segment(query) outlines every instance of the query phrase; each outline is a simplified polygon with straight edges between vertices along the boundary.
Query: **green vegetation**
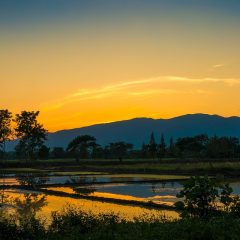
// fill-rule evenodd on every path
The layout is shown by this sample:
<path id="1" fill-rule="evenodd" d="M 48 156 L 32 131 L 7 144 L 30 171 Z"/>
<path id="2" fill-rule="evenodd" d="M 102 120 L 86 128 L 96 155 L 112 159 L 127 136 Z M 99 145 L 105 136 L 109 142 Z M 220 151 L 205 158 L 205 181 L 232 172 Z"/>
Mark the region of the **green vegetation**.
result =
<path id="1" fill-rule="evenodd" d="M 239 239 L 240 229 L 240 219 L 229 215 L 212 218 L 207 221 L 199 218 L 191 219 L 186 218 L 177 220 L 173 220 L 162 217 L 151 219 L 144 217 L 137 219 L 133 222 L 122 220 L 117 216 L 112 214 L 99 214 L 87 213 L 71 208 L 69 208 L 61 212 L 56 212 L 52 214 L 52 221 L 48 227 L 40 220 L 36 218 L 29 218 L 19 223 L 18 225 L 14 219 L 6 219 L 2 218 L 0 221 L 0 239 L 9 240 L 21 240 L 25 239 L 50 240 L 59 239 L 68 240 L 77 239 L 120 240 L 124 239 L 135 240 L 153 240 L 151 239 L 173 240 L 177 239 L 182 240 L 198 240 L 207 239 L 211 240 L 234 239 Z"/>
<path id="2" fill-rule="evenodd" d="M 64 239 L 68 240 L 75 239 L 114 239 L 118 240 L 125 239 L 138 239 L 142 240 L 163 239 L 178 239 L 182 240 L 189 239 L 238 239 L 240 232 L 240 197 L 232 195 L 232 189 L 227 185 L 220 184 L 214 179 L 206 177 L 192 177 L 184 184 L 184 188 L 177 196 L 181 198 L 181 202 L 176 203 L 176 206 L 181 213 L 182 218 L 178 219 L 168 219 L 162 216 L 149 217 L 145 216 L 129 221 L 111 213 L 105 214 L 95 214 L 94 211 L 88 213 L 70 206 L 60 212 L 53 212 L 51 219 L 47 222 L 43 219 L 38 217 L 37 212 L 43 208 L 46 204 L 46 195 L 34 193 L 25 193 L 23 198 L 9 201 L 6 194 L 0 206 L 0 239 L 8 240 L 25 240 L 29 239 L 45 240 Z M 16 209 L 15 213 L 10 214 L 3 209 L 6 204 L 11 204 Z M 171 176 L 161 176 L 162 179 L 169 179 Z M 119 174 L 119 176 L 128 177 L 128 173 L 123 175 Z M 47 190 L 44 192 L 51 195 L 51 191 Z M 37 186 L 36 182 L 31 181 L 32 185 Z M 58 192 L 52 191 L 57 196 Z M 131 205 L 131 201 L 125 203 Z M 147 176 L 139 174 L 138 176 Z M 174 180 L 176 176 L 172 176 Z M 71 196 L 75 198 L 75 194 Z"/>
<path id="3" fill-rule="evenodd" d="M 106 177 L 113 178 L 134 178 L 147 179 L 166 180 L 182 180 L 190 178 L 188 176 L 176 175 L 165 175 L 147 174 L 107 174 Z"/>
<path id="4" fill-rule="evenodd" d="M 206 177 L 191 177 L 184 185 L 184 189 L 180 191 L 177 197 L 184 198 L 184 202 L 178 202 L 175 204 L 179 209 L 183 211 L 182 214 L 183 217 L 197 218 L 210 218 L 214 215 L 224 212 L 233 214 L 240 215 L 240 199 L 238 195 L 232 195 L 233 190 L 228 184 L 224 184 L 220 183 L 214 179 L 209 178 L 205 176 Z"/>
<path id="5" fill-rule="evenodd" d="M 11 123 L 12 113 L 10 112 L 6 109 L 7 110 L 0 110 L 0 153 L 2 156 L 2 158 L 5 158 L 6 144 L 6 142 L 10 140 L 11 138 L 12 131 L 11 127 Z"/>
<path id="6" fill-rule="evenodd" d="M 68 152 L 75 157 L 76 161 L 79 162 L 79 159 L 85 159 L 89 157 L 91 152 L 92 153 L 93 153 L 97 147 L 96 141 L 95 137 L 94 137 L 87 135 L 82 135 L 84 136 L 79 136 L 73 139 L 69 144 L 67 148 L 67 152 Z"/>
<path id="7" fill-rule="evenodd" d="M 95 175 L 104 175 L 108 173 L 103 172 L 92 172 L 76 171 L 75 172 L 73 171 L 69 172 L 65 171 L 63 172 L 54 172 L 53 175 L 58 176 L 73 176 L 90 175 L 88 176 Z"/>
<path id="8" fill-rule="evenodd" d="M 175 161 L 165 160 L 160 162 L 138 159 L 140 160 L 130 160 L 126 159 L 122 164 L 117 160 L 83 160 L 78 163 L 76 163 L 74 159 L 52 159 L 48 160 L 36 160 L 33 168 L 31 163 L 30 166 L 20 161 L 6 161 L 0 165 L 5 173 L 24 172 L 51 172 L 52 174 L 73 175 L 76 173 L 76 175 L 92 173 L 96 174 L 100 173 L 115 174 L 143 174 L 166 175 L 182 175 L 186 176 L 197 175 L 223 175 L 227 177 L 238 177 L 240 173 L 240 162 L 236 161 L 231 162 L 227 161 L 225 162 L 221 161 L 209 162 L 183 161 L 185 160 L 174 162 Z"/>
<path id="9" fill-rule="evenodd" d="M 1 170 L 2 172 L 7 173 L 40 173 L 47 172 L 47 171 L 43 169 L 27 168 L 5 168 Z"/>
<path id="10" fill-rule="evenodd" d="M 27 160 L 31 160 L 36 159 L 38 154 L 39 154 L 40 148 L 42 153 L 42 151 L 43 145 L 47 135 L 47 130 L 43 128 L 43 126 L 42 125 L 38 123 L 37 118 L 39 114 L 39 111 L 34 112 L 34 111 L 31 112 L 23 111 L 19 114 L 16 114 L 16 118 L 14 120 L 15 124 L 16 122 L 15 133 L 16 137 L 20 140 L 16 147 L 16 151 L 18 155 L 18 156 L 23 157 Z"/>

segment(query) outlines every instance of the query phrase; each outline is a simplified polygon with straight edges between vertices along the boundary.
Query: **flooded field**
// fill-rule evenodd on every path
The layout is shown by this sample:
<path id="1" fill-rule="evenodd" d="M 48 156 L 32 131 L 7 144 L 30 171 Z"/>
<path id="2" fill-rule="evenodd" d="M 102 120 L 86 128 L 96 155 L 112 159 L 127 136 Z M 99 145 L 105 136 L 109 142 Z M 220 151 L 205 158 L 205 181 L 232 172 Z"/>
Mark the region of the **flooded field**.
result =
<path id="1" fill-rule="evenodd" d="M 152 207 L 147 205 L 153 203 L 161 205 L 170 206 L 176 201 L 176 193 L 181 189 L 182 185 L 178 181 L 166 180 L 169 179 L 180 179 L 180 176 L 150 175 L 131 175 L 127 174 L 117 175 L 109 175 L 103 174 L 97 175 L 93 174 L 79 175 L 63 175 L 58 173 L 57 175 L 21 174 L 6 174 L 1 176 L 0 183 L 2 193 L 6 198 L 10 199 L 10 204 L 17 199 L 23 199 L 32 194 L 42 196 L 46 196 L 45 200 L 46 204 L 42 209 L 40 214 L 48 218 L 52 211 L 58 211 L 70 205 L 85 211 L 90 211 L 94 213 L 111 213 L 118 214 L 121 218 L 128 219 L 133 219 L 144 215 L 149 216 L 164 216 L 177 219 L 178 215 L 174 210 Z"/>
<path id="2" fill-rule="evenodd" d="M 169 209 L 178 200 L 176 197 L 177 193 L 183 188 L 183 184 L 186 179 L 184 176 L 167 175 L 133 174 L 118 174 L 114 175 L 102 174 L 78 174 L 78 175 L 58 173 L 59 174 L 46 174 L 42 175 L 36 174 L 6 174 L 1 176 L 0 183 L 3 198 L 8 199 L 8 204 L 14 208 L 14 203 L 18 198 L 22 201 L 30 195 L 40 196 L 45 196 L 45 202 L 39 214 L 43 217 L 48 218 L 53 211 L 59 211 L 68 206 L 72 206 L 75 208 L 79 208 L 84 211 L 95 213 L 111 213 L 118 214 L 121 218 L 128 219 L 133 219 L 144 215 L 149 217 L 164 216 L 172 218 L 178 218 L 179 214 L 173 210 Z M 235 194 L 240 194 L 240 181 L 230 182 L 230 184 Z"/>
<path id="3" fill-rule="evenodd" d="M 49 219 L 53 211 L 60 211 L 70 206 L 71 207 L 79 209 L 86 212 L 90 212 L 94 214 L 103 213 L 109 214 L 112 213 L 119 216 L 121 218 L 128 220 L 134 220 L 132 219 L 146 216 L 151 217 L 161 217 L 174 218 L 178 218 L 178 214 L 174 211 L 166 210 L 161 210 L 146 208 L 135 206 L 130 205 L 126 205 L 104 202 L 95 200 L 77 199 L 70 197 L 66 197 L 50 195 L 47 195 L 45 202 L 46 204 L 41 210 L 38 214 L 42 218 Z M 24 201 L 24 191 L 20 190 L 8 190 L 5 192 L 10 198 L 14 199 L 18 198 Z M 42 196 L 39 192 L 39 197 Z"/>

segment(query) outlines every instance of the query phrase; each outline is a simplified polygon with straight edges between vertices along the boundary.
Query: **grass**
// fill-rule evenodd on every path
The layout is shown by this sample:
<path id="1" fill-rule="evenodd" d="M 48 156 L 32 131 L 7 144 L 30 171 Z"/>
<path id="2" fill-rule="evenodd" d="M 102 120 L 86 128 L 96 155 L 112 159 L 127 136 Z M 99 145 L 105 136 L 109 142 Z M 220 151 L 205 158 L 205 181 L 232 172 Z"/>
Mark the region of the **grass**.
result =
<path id="1" fill-rule="evenodd" d="M 173 173 L 190 174 L 193 172 L 195 173 L 199 172 L 203 173 L 205 171 L 210 173 L 225 172 L 240 172 L 240 162 L 218 162 L 210 163 L 206 162 L 186 163 L 168 163 L 170 164 L 162 163 L 154 163 L 148 162 L 150 163 L 142 163 L 131 165 L 124 163 L 121 165 L 117 165 L 111 164 L 103 166 L 99 165 L 84 165 L 85 169 L 99 170 L 104 169 L 108 171 L 109 172 L 113 171 L 118 172 L 125 172 L 160 173 L 165 173 L 169 172 Z"/>
<path id="2" fill-rule="evenodd" d="M 162 240 L 187 240 L 200 240 L 204 239 L 209 240 L 220 240 L 227 239 L 232 240 L 239 239 L 240 233 L 240 217 L 224 215 L 207 220 L 199 219 L 179 219 L 175 220 L 167 219 L 162 216 L 152 218 L 148 218 L 147 216 L 131 221 L 122 220 L 117 216 L 110 213 L 108 214 L 100 214 L 86 213 L 75 209 L 69 208 L 61 212 L 53 213 L 50 225 L 47 228 L 42 221 L 33 217 L 24 219 L 22 215 L 21 219 L 25 220 L 18 224 L 16 220 L 3 219 L 0 220 L 0 239 L 9 240 L 25 240 L 29 239 L 42 240 L 54 240 L 58 239 L 65 240 L 136 240 L 151 240 L 155 239 Z"/>
<path id="3" fill-rule="evenodd" d="M 88 171 L 90 172 L 84 171 L 65 171 L 67 172 L 61 171 L 63 172 L 53 172 L 53 175 L 60 176 L 71 176 L 76 175 L 74 176 L 81 175 L 105 175 L 109 173 L 103 172 L 95 172 L 91 171 L 93 172 Z"/>
<path id="4" fill-rule="evenodd" d="M 49 171 L 43 169 L 29 168 L 2 168 L 1 171 L 5 173 L 44 173 Z"/>
<path id="5" fill-rule="evenodd" d="M 166 175 L 148 174 L 109 174 L 107 175 L 103 175 L 103 177 L 114 178 L 139 178 L 146 179 L 163 180 L 184 180 L 189 178 L 189 176 L 170 175 Z"/>
<path id="6" fill-rule="evenodd" d="M 54 174 L 59 175 L 90 175 L 110 173 L 111 174 L 123 173 L 128 174 L 158 174 L 165 175 L 169 174 L 174 175 L 204 175 L 202 174 L 214 175 L 219 174 L 232 176 L 236 176 L 240 175 L 240 162 L 234 161 L 225 161 L 227 162 L 212 160 L 211 163 L 205 161 L 201 162 L 196 161 L 196 162 L 191 161 L 189 162 L 179 159 L 178 161 L 174 160 L 173 162 L 164 160 L 163 162 L 157 161 L 139 159 L 135 159 L 125 160 L 121 163 L 117 160 L 83 160 L 78 163 L 76 163 L 74 159 L 52 159 L 48 160 L 40 160 L 33 163 L 34 169 L 31 165 L 29 168 L 24 167 L 23 163 L 19 164 L 19 165 L 14 162 L 15 165 L 11 165 L 11 161 L 8 163 L 7 168 L 1 168 L 6 172 L 39 172 L 48 171 Z"/>

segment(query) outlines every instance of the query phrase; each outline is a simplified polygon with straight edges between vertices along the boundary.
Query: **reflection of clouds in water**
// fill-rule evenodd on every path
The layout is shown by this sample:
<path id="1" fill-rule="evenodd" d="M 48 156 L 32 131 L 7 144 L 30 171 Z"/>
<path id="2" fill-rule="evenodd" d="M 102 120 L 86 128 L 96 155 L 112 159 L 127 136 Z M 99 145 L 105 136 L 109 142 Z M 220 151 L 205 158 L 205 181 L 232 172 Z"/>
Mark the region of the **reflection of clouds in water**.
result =
<path id="1" fill-rule="evenodd" d="M 230 187 L 232 187 L 234 195 L 235 194 L 236 194 L 240 195 L 240 182 L 239 181 L 237 182 L 232 182 L 230 183 Z"/>
<path id="2" fill-rule="evenodd" d="M 121 218 L 132 220 L 141 216 L 145 214 L 150 217 L 153 216 L 160 217 L 160 215 L 165 214 L 166 216 L 175 218 L 179 216 L 175 211 L 163 210 L 149 209 L 143 208 L 138 206 L 124 205 L 113 203 L 108 203 L 100 201 L 94 201 L 83 199 L 76 199 L 68 197 L 62 197 L 50 195 L 46 195 L 46 200 L 48 204 L 42 207 L 40 211 L 36 215 L 49 221 L 52 211 L 60 211 L 68 205 L 73 205 L 75 209 L 79 208 L 85 212 L 93 212 L 94 214 L 103 213 L 110 213 L 119 214 Z M 23 198 L 23 193 L 17 193 L 11 192 L 9 197 L 16 198 Z"/>
<path id="3" fill-rule="evenodd" d="M 106 184 L 96 185 L 96 192 L 101 192 L 110 193 L 114 194 L 125 195 L 142 198 L 154 197 L 156 195 L 164 196 L 169 195 L 177 196 L 175 195 L 182 189 L 182 185 L 179 183 L 174 183 L 174 184 L 166 182 L 164 183 L 130 183 L 110 184 L 112 185 Z"/>
<path id="4" fill-rule="evenodd" d="M 154 189 L 154 193 L 169 192 L 178 192 L 183 188 L 165 188 L 155 187 Z"/>
<path id="5" fill-rule="evenodd" d="M 17 178 L 0 178 L 0 186 L 3 185 L 19 185 L 19 182 L 15 179 Z"/>
<path id="6" fill-rule="evenodd" d="M 27 186 L 36 189 L 40 185 L 46 184 L 46 183 L 49 179 L 49 178 L 48 174 L 40 174 L 30 173 L 27 173 L 23 174 L 18 174 L 16 175 L 16 179 L 19 183 L 21 185 Z"/>
<path id="7" fill-rule="evenodd" d="M 179 201 L 178 197 L 177 199 L 176 196 L 172 195 L 165 195 L 163 196 L 157 195 L 155 196 L 146 198 L 146 200 L 149 200 L 155 203 L 170 203 L 170 205 L 171 205 L 177 201 Z"/>
<path id="8" fill-rule="evenodd" d="M 113 184 L 109 183 L 111 184 L 101 184 L 93 185 L 94 187 L 99 188 L 108 188 L 115 187 L 126 186 L 129 184 L 125 183 L 111 183 Z"/>

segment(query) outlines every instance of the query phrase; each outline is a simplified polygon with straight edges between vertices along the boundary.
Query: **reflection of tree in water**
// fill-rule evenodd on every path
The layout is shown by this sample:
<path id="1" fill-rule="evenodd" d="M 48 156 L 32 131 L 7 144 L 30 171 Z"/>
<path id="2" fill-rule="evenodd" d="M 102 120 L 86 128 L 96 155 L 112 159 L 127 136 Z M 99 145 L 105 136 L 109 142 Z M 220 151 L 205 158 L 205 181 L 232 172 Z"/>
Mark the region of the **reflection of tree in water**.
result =
<path id="1" fill-rule="evenodd" d="M 14 201 L 14 203 L 16 207 L 17 216 L 18 216 L 20 222 L 25 222 L 36 218 L 36 216 L 37 212 L 41 210 L 43 207 L 47 205 L 46 196 L 44 195 L 33 193 L 25 193 L 23 199 L 17 198 Z"/>
<path id="2" fill-rule="evenodd" d="M 72 189 L 75 193 L 80 194 L 85 194 L 87 195 L 95 192 L 96 190 L 97 189 L 93 186 L 81 186 L 79 187 L 72 187 Z"/>
<path id="3" fill-rule="evenodd" d="M 152 192 L 155 193 L 159 192 L 160 190 L 157 186 L 158 183 L 152 183 L 151 188 Z M 165 182 L 161 182 L 161 188 L 165 189 L 167 183 Z M 174 186 L 174 181 L 173 184 L 171 183 L 172 186 Z"/>
<path id="4" fill-rule="evenodd" d="M 43 185 L 44 184 L 48 181 L 49 181 L 49 176 L 46 174 L 37 175 L 32 173 L 29 173 L 25 174 L 17 175 L 17 177 L 16 178 L 20 185 L 29 187 L 35 189 L 37 189 L 39 185 Z"/>
<path id="5" fill-rule="evenodd" d="M 162 188 L 165 188 L 166 184 L 166 182 L 162 182 L 161 186 L 162 184 Z"/>
<path id="6" fill-rule="evenodd" d="M 96 191 L 96 188 L 91 184 L 94 184 L 96 181 L 96 177 L 91 177 L 79 176 L 75 177 L 77 176 L 72 177 L 74 176 L 70 177 L 70 181 L 67 182 L 74 185 L 71 187 L 74 192 L 78 194 L 90 194 Z"/>
<path id="7" fill-rule="evenodd" d="M 69 181 L 68 179 L 66 183 L 69 184 L 80 184 L 78 185 L 85 184 L 92 184 L 96 183 L 97 180 L 96 177 L 84 176 L 70 176 Z"/>
<path id="8" fill-rule="evenodd" d="M 4 179 L 5 175 L 3 174 L 1 174 L 2 182 L 0 194 L 0 220 L 5 217 L 6 213 L 6 211 L 5 207 L 9 202 L 9 195 L 6 194 L 5 189 L 5 183 Z"/>
<path id="9" fill-rule="evenodd" d="M 152 183 L 151 185 L 151 189 L 153 193 L 154 193 L 158 192 L 156 190 L 156 183 Z"/>
<path id="10" fill-rule="evenodd" d="M 8 199 L 9 195 L 6 194 L 5 189 L 5 176 L 7 176 L 3 173 L 0 174 L 0 179 L 2 179 L 2 182 L 0 188 L 1 188 L 0 197 L 0 207 L 5 204 L 8 203 Z"/>

